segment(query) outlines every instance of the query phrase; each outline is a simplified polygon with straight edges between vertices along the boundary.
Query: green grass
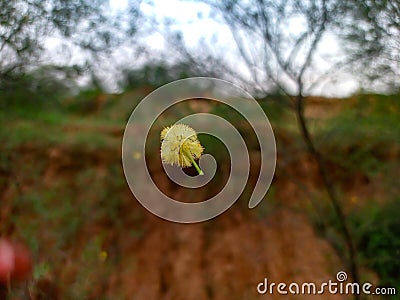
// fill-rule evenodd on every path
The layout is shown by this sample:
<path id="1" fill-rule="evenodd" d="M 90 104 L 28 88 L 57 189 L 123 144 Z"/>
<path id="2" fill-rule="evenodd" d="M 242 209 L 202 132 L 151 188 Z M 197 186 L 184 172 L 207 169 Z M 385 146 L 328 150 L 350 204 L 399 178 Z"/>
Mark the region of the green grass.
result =
<path id="1" fill-rule="evenodd" d="M 112 159 L 117 163 L 105 163 L 103 171 L 99 171 L 99 165 L 94 161 L 86 160 L 74 162 L 69 161 L 64 172 L 62 167 L 56 177 L 50 177 L 50 182 L 43 182 L 43 167 L 39 167 L 41 161 L 33 161 L 28 165 L 24 164 L 25 160 L 24 156 L 19 156 L 21 163 L 16 163 L 12 166 L 18 169 L 18 174 L 30 173 L 27 177 L 19 176 L 20 184 L 24 186 L 30 186 L 19 195 L 15 185 L 13 189 L 13 207 L 14 213 L 9 220 L 15 226 L 19 236 L 26 242 L 34 254 L 35 264 L 34 276 L 36 279 L 30 283 L 33 289 L 37 288 L 34 284 L 44 278 L 54 278 L 55 284 L 59 284 L 61 289 L 67 289 L 61 293 L 68 299 L 73 299 L 89 297 L 94 291 L 98 291 L 98 286 L 94 286 L 93 282 L 101 283 L 107 281 L 110 270 L 115 269 L 119 259 L 111 256 L 103 246 L 109 247 L 109 236 L 114 232 L 121 234 L 125 232 L 122 215 L 126 210 L 122 199 L 126 191 L 126 183 L 118 164 L 118 158 Z M 140 225 L 141 216 L 135 211 L 130 212 L 135 220 L 136 228 L 131 227 L 125 234 L 129 235 L 131 239 L 139 239 L 144 232 Z M 58 282 L 56 273 L 67 277 L 66 282 Z M 64 269 L 63 262 L 68 257 L 68 266 Z M 102 259 L 100 255 L 105 251 L 106 259 Z M 68 156 L 73 155 L 75 150 L 71 149 Z M 95 224 L 109 224 L 108 226 Z M 103 229 L 98 231 L 99 225 Z M 35 173 L 28 171 L 34 169 Z"/>
<path id="2" fill-rule="evenodd" d="M 395 287 L 398 294 L 400 290 L 400 276 L 399 272 L 400 266 L 400 262 L 399 258 L 400 252 L 400 220 L 399 216 L 400 208 L 400 198 L 398 197 L 389 201 L 383 205 L 378 205 L 373 199 L 359 211 L 354 211 L 350 217 L 351 225 L 353 230 L 356 234 L 356 238 L 358 245 L 360 259 L 363 265 L 371 269 L 375 270 L 379 277 L 379 285 L 383 287 Z M 400 299 L 399 295 L 395 296 L 387 296 L 387 299 Z"/>
<path id="3" fill-rule="evenodd" d="M 387 165 L 386 160 L 391 157 L 393 158 L 398 157 L 398 152 L 400 148 L 400 123 L 397 118 L 400 114 L 400 102 L 397 96 L 374 96 L 373 101 L 369 98 L 363 99 L 367 96 L 359 96 L 356 102 L 349 100 L 345 100 L 350 102 L 344 110 L 338 115 L 328 120 L 317 128 L 314 134 L 319 147 L 323 153 L 327 153 L 327 159 L 341 166 L 348 171 L 353 173 L 359 171 L 373 177 L 386 169 Z"/>

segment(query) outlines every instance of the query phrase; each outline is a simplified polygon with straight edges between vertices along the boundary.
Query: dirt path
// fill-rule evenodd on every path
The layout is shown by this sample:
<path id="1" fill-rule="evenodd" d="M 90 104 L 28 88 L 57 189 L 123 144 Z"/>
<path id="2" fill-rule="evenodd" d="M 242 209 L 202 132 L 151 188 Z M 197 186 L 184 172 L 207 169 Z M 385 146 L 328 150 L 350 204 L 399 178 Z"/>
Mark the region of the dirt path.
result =
<path id="1" fill-rule="evenodd" d="M 207 224 L 182 225 L 156 220 L 152 216 L 148 217 L 149 227 L 146 234 L 139 244 L 123 255 L 124 259 L 121 265 L 120 281 L 121 285 L 115 288 L 124 292 L 123 299 L 177 299 L 194 300 L 211 299 L 215 300 L 234 299 L 291 299 L 286 296 L 276 295 L 259 295 L 256 290 L 257 284 L 267 278 L 271 282 L 301 283 L 306 282 L 320 283 L 335 278 L 335 274 L 342 269 L 341 264 L 328 243 L 316 236 L 311 226 L 302 215 L 283 209 L 264 222 L 252 220 L 239 210 L 233 210 Z M 324 295 L 324 299 L 347 299 L 339 296 Z M 316 297 L 299 295 L 292 299 L 311 299 Z"/>
<path id="2" fill-rule="evenodd" d="M 308 282 L 320 283 L 330 279 L 335 280 L 336 273 L 343 269 L 341 262 L 327 241 L 317 236 L 307 218 L 303 215 L 294 211 L 290 204 L 281 206 L 271 214 L 263 218 L 256 218 L 254 214 L 246 209 L 237 206 L 230 209 L 222 215 L 205 223 L 186 225 L 173 223 L 161 220 L 146 212 L 146 233 L 139 242 L 124 251 L 119 280 L 120 284 L 114 287 L 123 292 L 123 299 L 176 300 L 275 299 L 317 299 L 318 296 L 297 295 L 292 297 L 275 293 L 271 295 L 261 295 L 257 293 L 257 284 L 267 278 L 271 282 L 299 283 Z M 322 299 L 346 299 L 346 297 L 325 294 Z M 175 199 L 184 198 L 184 194 L 175 195 Z M 110 290 L 110 294 L 114 294 L 114 290 Z"/>

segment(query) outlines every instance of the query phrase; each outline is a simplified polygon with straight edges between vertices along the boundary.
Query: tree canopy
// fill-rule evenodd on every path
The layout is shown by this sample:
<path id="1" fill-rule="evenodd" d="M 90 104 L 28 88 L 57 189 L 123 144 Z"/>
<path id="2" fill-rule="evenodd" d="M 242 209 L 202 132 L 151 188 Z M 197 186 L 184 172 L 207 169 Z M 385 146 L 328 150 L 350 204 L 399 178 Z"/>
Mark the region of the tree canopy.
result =
<path id="1" fill-rule="evenodd" d="M 136 32 L 136 22 L 139 15 L 139 2 L 130 1 L 130 9 L 128 13 L 118 15 L 111 13 L 109 2 L 104 0 L 18 0 L 12 1 L 0 0 L 0 80 L 5 80 L 14 73 L 28 70 L 31 68 L 42 64 L 41 57 L 51 37 L 58 39 L 64 47 L 64 57 L 68 50 L 80 49 L 80 54 L 88 53 L 92 55 L 114 48 L 120 43 Z"/>
<path id="2" fill-rule="evenodd" d="M 225 52 L 217 52 L 223 45 L 216 40 L 205 46 L 200 44 L 198 51 L 190 51 L 184 42 L 178 43 L 183 36 L 178 31 L 168 39 L 179 45 L 179 52 L 198 65 L 206 60 L 214 63 L 214 70 L 223 71 L 220 75 L 241 81 L 241 84 L 266 92 L 277 89 L 294 95 L 301 89 L 302 93 L 308 94 L 318 92 L 328 82 L 335 82 L 339 77 L 335 75 L 347 73 L 355 81 L 359 81 L 361 87 L 374 89 L 373 82 L 379 82 L 377 88 L 385 85 L 390 90 L 399 85 L 400 56 L 399 49 L 399 30 L 400 10 L 398 1 L 390 1 L 354 0 L 350 1 L 334 0 L 301 1 L 297 0 L 255 0 L 251 1 L 231 0 L 216 1 L 212 0 L 193 1 L 204 3 L 210 7 L 210 18 L 220 24 L 228 27 L 235 45 L 229 50 L 236 53 L 235 63 L 226 59 Z M 245 67 L 245 77 L 242 72 L 237 72 L 238 67 Z"/>
<path id="3" fill-rule="evenodd" d="M 351 1 L 340 1 L 339 11 L 341 17 L 337 20 L 340 36 L 344 38 L 346 49 L 353 59 L 360 62 L 356 69 L 358 74 L 362 74 L 368 82 L 377 83 L 378 87 L 386 86 L 390 90 L 399 88 L 400 84 L 400 1 L 395 1 L 381 0 L 377 1 L 367 0 L 353 0 Z"/>

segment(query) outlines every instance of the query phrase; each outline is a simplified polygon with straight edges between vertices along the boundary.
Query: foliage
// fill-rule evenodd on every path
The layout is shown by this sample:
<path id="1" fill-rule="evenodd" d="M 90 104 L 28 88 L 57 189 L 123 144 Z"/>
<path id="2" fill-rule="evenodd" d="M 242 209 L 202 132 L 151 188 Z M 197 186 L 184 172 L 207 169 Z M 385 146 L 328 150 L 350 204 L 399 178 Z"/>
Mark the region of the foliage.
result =
<path id="1" fill-rule="evenodd" d="M 50 0 L 46 1 L 36 0 L 17 0 L 15 1 L 0 1 L 0 54 L 2 58 L 0 62 L 0 93 L 1 102 L 14 101 L 16 97 L 21 101 L 34 101 L 36 96 L 46 98 L 56 92 L 55 96 L 64 91 L 66 86 L 61 83 L 68 79 L 81 75 L 82 71 L 93 68 L 92 63 L 97 56 L 110 50 L 124 42 L 136 32 L 136 27 L 139 16 L 139 1 L 130 1 L 130 9 L 124 13 L 112 13 L 108 1 L 100 0 Z M 49 65 L 49 58 L 42 55 L 45 53 L 51 57 L 55 53 L 49 53 L 47 49 L 51 39 L 55 39 L 62 49 L 62 59 L 53 66 Z M 80 60 L 74 59 L 79 49 Z M 72 62 L 76 61 L 79 66 L 73 66 Z M 46 90 L 45 94 L 41 95 L 42 89 Z"/>
<path id="2" fill-rule="evenodd" d="M 337 154 L 329 156 L 329 160 L 345 168 L 346 172 L 353 174 L 357 172 L 361 172 L 372 177 L 387 167 L 382 161 L 384 158 L 396 156 L 396 152 L 400 145 L 400 129 L 398 119 L 398 115 L 400 111 L 400 106 L 399 95 L 373 95 L 363 94 L 348 100 L 344 100 L 347 107 L 338 115 L 328 120 L 321 129 L 316 132 L 316 138 L 325 152 Z"/>
<path id="3" fill-rule="evenodd" d="M 38 110 L 45 106 L 54 108 L 58 106 L 61 99 L 70 95 L 75 88 L 74 78 L 81 74 L 81 70 L 78 66 L 68 67 L 60 67 L 52 65 L 45 65 L 25 73 L 10 75 L 9 80 L 0 81 L 0 108 L 9 110 L 17 110 L 24 107 L 24 110 Z"/>
<path id="4" fill-rule="evenodd" d="M 63 102 L 63 107 L 67 112 L 79 114 L 83 115 L 95 112 L 99 109 L 100 100 L 105 97 L 102 90 L 99 88 L 90 89 L 83 89 L 74 97 Z"/>
<path id="5" fill-rule="evenodd" d="M 395 287 L 398 292 L 400 289 L 400 276 L 398 271 L 400 267 L 399 255 L 400 243 L 400 220 L 398 216 L 400 209 L 400 198 L 396 198 L 383 205 L 374 204 L 370 203 L 360 211 L 353 213 L 350 220 L 356 234 L 362 259 L 366 266 L 375 270 L 379 276 L 380 282 L 380 286 L 387 287 Z M 398 299 L 395 295 L 390 299 Z"/>
<path id="6" fill-rule="evenodd" d="M 392 92 L 399 88 L 400 84 L 399 78 L 400 58 L 400 53 L 399 49 L 400 41 L 400 3 L 396 1 L 385 0 L 381 1 L 358 0 L 354 1 L 338 1 L 339 4 L 338 9 L 341 13 L 341 18 L 337 20 L 338 33 L 345 39 L 345 47 L 347 51 L 351 56 L 351 60 L 358 61 L 356 72 L 363 74 L 368 82 L 364 85 L 372 88 L 367 83 L 374 82 L 376 87 L 385 87 Z"/>
<path id="7" fill-rule="evenodd" d="M 22 68 L 35 61 L 45 47 L 45 41 L 47 37 L 59 37 L 64 38 L 80 48 L 92 51 L 103 51 L 115 45 L 121 37 L 118 33 L 122 25 L 112 18 L 108 1 L 99 0 L 91 1 L 84 0 L 74 1 L 70 0 L 64 1 L 55 0 L 43 1 L 36 1 L 20 0 L 16 1 L 0 1 L 1 21 L 1 46 L 0 50 L 4 58 L 1 67 L 3 77 L 18 68 Z M 131 34 L 135 31 L 135 18 L 128 24 Z M 132 5 L 132 9 L 138 8 Z M 137 14 L 137 10 L 131 13 Z"/>
<path id="8" fill-rule="evenodd" d="M 161 61 L 151 61 L 136 69 L 126 69 L 122 71 L 122 75 L 123 79 L 121 80 L 120 85 L 125 89 L 134 89 L 140 87 L 146 86 L 155 87 L 159 87 L 165 84 L 175 80 L 196 76 L 201 76 L 201 72 L 196 72 L 191 65 L 187 62 L 182 61 L 175 64 L 169 64 L 165 62 Z"/>

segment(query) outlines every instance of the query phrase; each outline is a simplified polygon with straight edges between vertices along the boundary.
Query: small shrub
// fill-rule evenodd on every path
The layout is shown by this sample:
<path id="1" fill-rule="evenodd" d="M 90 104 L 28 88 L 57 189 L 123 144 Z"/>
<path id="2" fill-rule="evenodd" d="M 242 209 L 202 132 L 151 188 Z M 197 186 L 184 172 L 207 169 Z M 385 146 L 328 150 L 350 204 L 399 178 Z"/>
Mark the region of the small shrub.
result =
<path id="1" fill-rule="evenodd" d="M 358 248 L 361 260 L 364 265 L 374 270 L 378 275 L 380 279 L 380 286 L 385 287 L 395 287 L 398 294 L 400 290 L 400 222 L 399 214 L 400 210 L 400 198 L 396 198 L 381 207 L 376 204 L 372 205 L 368 205 L 362 210 L 351 216 L 351 224 L 358 241 Z M 399 296 L 393 296 L 388 299 L 400 299 Z"/>

